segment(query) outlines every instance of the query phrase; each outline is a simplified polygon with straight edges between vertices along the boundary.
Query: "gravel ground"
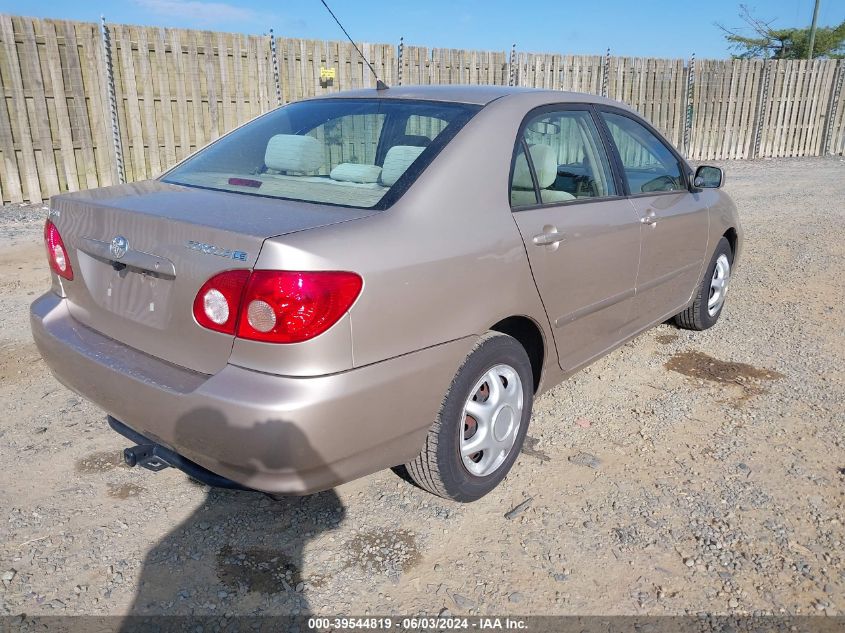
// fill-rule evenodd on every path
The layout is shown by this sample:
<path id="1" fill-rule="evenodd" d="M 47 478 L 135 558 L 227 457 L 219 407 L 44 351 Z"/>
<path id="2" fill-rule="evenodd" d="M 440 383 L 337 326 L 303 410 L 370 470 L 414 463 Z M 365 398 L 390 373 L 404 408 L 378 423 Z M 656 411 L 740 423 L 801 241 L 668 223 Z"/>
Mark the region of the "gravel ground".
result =
<path id="1" fill-rule="evenodd" d="M 720 324 L 706 333 L 692 333 L 662 324 L 538 399 L 524 453 L 503 485 L 481 501 L 464 507 L 432 497 L 386 471 L 315 496 L 275 502 L 259 494 L 208 490 L 173 470 L 155 474 L 119 464 L 124 441 L 105 427 L 104 414 L 51 379 L 30 338 L 26 307 L 49 284 L 40 238 L 43 207 L 10 206 L 0 211 L 0 400 L 6 413 L 0 426 L 0 614 L 395 614 L 689 614 L 841 614 L 845 609 L 845 397 L 845 284 L 845 162 L 836 158 L 729 163 L 727 188 L 739 206 L 746 231 L 746 249 Z"/>

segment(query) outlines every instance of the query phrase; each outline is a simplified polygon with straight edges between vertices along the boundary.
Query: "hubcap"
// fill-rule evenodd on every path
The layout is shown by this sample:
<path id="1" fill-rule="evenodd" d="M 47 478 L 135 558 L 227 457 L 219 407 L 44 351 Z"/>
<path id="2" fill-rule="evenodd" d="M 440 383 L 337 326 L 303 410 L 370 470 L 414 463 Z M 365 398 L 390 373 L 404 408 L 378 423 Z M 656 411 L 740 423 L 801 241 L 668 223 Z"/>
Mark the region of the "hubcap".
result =
<path id="1" fill-rule="evenodd" d="M 730 279 L 730 264 L 726 254 L 721 254 L 717 259 L 710 285 L 710 292 L 708 302 L 708 312 L 710 316 L 716 315 L 723 306 Z"/>
<path id="2" fill-rule="evenodd" d="M 515 443 L 521 423 L 523 404 L 523 387 L 518 373 L 508 365 L 500 364 L 490 369 L 481 377 L 472 390 L 464 408 L 463 417 L 464 421 L 460 437 L 460 453 L 465 468 L 472 474 L 478 476 L 487 476 L 496 471 L 508 457 Z"/>

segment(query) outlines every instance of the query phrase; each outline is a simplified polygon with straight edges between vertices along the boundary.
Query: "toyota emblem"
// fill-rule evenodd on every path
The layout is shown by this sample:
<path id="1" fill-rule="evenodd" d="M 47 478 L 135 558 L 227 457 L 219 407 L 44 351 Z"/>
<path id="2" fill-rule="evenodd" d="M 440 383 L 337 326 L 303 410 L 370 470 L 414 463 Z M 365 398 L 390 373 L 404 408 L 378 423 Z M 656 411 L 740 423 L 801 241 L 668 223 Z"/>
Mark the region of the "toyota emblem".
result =
<path id="1" fill-rule="evenodd" d="M 114 259 L 121 259 L 126 253 L 129 247 L 127 239 L 125 237 L 118 235 L 111 241 L 109 249 Z"/>

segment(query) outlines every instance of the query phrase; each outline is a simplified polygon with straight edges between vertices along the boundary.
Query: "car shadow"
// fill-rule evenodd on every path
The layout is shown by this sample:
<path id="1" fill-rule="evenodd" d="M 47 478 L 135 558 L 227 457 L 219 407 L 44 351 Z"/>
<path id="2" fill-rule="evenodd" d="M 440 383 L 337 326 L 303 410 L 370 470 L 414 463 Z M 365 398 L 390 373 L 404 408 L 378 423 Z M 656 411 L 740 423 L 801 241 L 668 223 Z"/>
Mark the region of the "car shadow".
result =
<path id="1" fill-rule="evenodd" d="M 304 559 L 306 547 L 339 527 L 345 516 L 345 509 L 334 489 L 304 497 L 282 497 L 274 499 L 260 492 L 208 488 L 186 477 L 184 486 L 200 485 L 207 490 L 205 499 L 192 513 L 149 550 L 142 564 L 136 596 L 121 626 L 121 631 L 161 630 L 188 630 L 208 619 L 231 615 L 270 616 L 301 616 L 310 613 L 309 592 L 330 580 L 318 550 L 307 566 Z M 201 450 L 203 443 L 211 441 L 254 451 L 256 468 L 282 468 L 287 451 L 296 451 L 297 456 L 316 463 L 320 457 L 295 425 L 281 420 L 270 420 L 247 428 L 231 426 L 221 413 L 208 407 L 190 412 L 178 420 L 175 432 L 177 446 Z M 294 622 L 275 621 L 276 630 L 293 628 Z"/>

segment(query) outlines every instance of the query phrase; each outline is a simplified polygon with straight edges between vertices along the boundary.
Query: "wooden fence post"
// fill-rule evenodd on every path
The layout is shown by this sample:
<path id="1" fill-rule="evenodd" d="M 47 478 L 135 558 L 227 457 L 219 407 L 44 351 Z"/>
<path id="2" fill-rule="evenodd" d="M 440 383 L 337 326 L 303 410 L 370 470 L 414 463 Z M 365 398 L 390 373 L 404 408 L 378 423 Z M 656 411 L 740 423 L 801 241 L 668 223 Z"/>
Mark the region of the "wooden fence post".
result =
<path id="1" fill-rule="evenodd" d="M 753 130 L 754 143 L 750 158 L 754 159 L 759 157 L 762 138 L 762 133 L 765 117 L 767 112 L 771 70 L 773 62 L 767 59 L 764 63 L 764 68 L 761 79 L 761 86 L 759 92 L 759 100 Z"/>
<path id="2" fill-rule="evenodd" d="M 832 154 L 831 148 L 834 124 L 838 109 L 838 103 L 845 78 L 845 60 L 839 59 L 837 71 L 832 87 L 831 95 L 828 106 L 825 123 L 824 141 L 822 155 Z M 845 134 L 845 126 L 840 131 L 840 135 Z"/>
<path id="3" fill-rule="evenodd" d="M 110 33 L 106 25 L 105 17 L 101 14 L 101 31 L 104 60 L 105 80 L 108 96 L 115 160 L 115 166 L 119 183 L 125 183 L 126 179 L 118 117 L 116 94 L 114 79 Z"/>
<path id="4" fill-rule="evenodd" d="M 695 54 L 693 53 L 689 61 L 687 82 L 685 92 L 685 115 L 683 133 L 684 156 L 689 159 L 691 140 L 691 132 L 693 117 L 693 106 L 695 75 Z"/>
<path id="5" fill-rule="evenodd" d="M 270 40 L 271 56 L 277 103 L 278 106 L 282 105 L 282 96 L 278 60 L 277 55 L 276 41 L 272 27 L 269 31 Z"/>

